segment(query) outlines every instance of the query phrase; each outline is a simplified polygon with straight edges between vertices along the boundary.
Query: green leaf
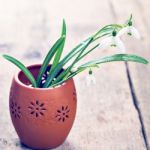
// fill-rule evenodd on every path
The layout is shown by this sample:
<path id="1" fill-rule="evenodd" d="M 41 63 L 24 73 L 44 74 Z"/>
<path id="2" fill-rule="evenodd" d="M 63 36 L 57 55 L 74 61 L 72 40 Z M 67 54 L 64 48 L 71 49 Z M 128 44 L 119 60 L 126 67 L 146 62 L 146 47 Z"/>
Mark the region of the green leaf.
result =
<path id="1" fill-rule="evenodd" d="M 85 50 L 86 49 L 93 39 L 92 37 L 91 40 L 88 41 L 82 49 L 81 49 L 79 54 L 78 55 L 69 67 L 61 74 L 59 78 L 62 79 L 60 78 L 64 79 L 62 78 L 67 78 L 68 74 L 69 75 L 72 68 L 81 58 L 81 56 Z M 95 50 L 95 47 L 94 48 Z M 92 49 L 93 51 L 93 48 Z"/>
<path id="2" fill-rule="evenodd" d="M 99 43 L 93 47 L 81 56 L 79 57 L 78 61 L 85 57 L 87 55 L 98 47 L 100 44 Z"/>
<path id="3" fill-rule="evenodd" d="M 16 66 L 22 70 L 22 71 L 32 84 L 34 87 L 37 87 L 36 82 L 32 74 L 31 73 L 21 62 L 14 58 L 8 55 L 3 55 L 4 58 L 9 61 L 16 65 Z"/>
<path id="4" fill-rule="evenodd" d="M 68 53 L 60 62 L 61 63 L 57 63 L 59 64 L 53 69 L 56 71 L 56 74 L 62 69 L 65 64 L 77 54 L 79 53 L 84 46 L 84 43 L 88 42 L 91 38 L 89 38 L 79 44 Z M 53 73 L 50 74 L 51 77 L 54 72 L 54 71 L 53 71 Z"/>
<path id="5" fill-rule="evenodd" d="M 39 72 L 37 79 L 37 86 L 39 87 L 41 80 L 41 79 L 47 68 L 47 67 L 54 55 L 64 42 L 65 38 L 66 37 L 62 37 L 58 39 L 49 51 L 45 59 L 46 60 L 44 60 Z"/>
<path id="6" fill-rule="evenodd" d="M 148 61 L 142 57 L 136 55 L 124 54 L 118 54 L 114 55 L 105 57 L 95 60 L 88 62 L 80 66 L 80 68 L 90 67 L 91 65 L 105 63 L 115 61 L 129 61 L 141 63 L 146 64 L 148 64 Z"/>
<path id="7" fill-rule="evenodd" d="M 68 61 L 69 60 L 71 59 L 73 55 L 71 54 L 75 54 L 74 53 L 77 49 L 78 51 L 79 52 L 86 48 L 88 44 L 89 46 L 90 42 L 91 44 L 92 38 L 90 38 L 84 42 L 80 45 L 80 44 L 74 49 L 70 52 L 72 53 L 67 53 L 69 54 L 65 57 L 64 57 L 62 61 L 60 61 L 60 63 L 56 66 L 51 74 L 48 75 L 50 76 L 48 76 L 46 81 L 43 87 L 45 88 L 49 86 L 53 79 L 63 67 Z"/>
<path id="8" fill-rule="evenodd" d="M 64 83 L 65 81 L 69 80 L 69 79 L 74 77 L 76 75 L 85 70 L 87 68 L 81 68 L 75 72 L 71 73 L 68 77 L 62 80 L 57 82 L 58 83 L 55 83 L 48 87 L 54 87 Z"/>
<path id="9" fill-rule="evenodd" d="M 118 29 L 122 28 L 122 25 L 114 24 L 110 24 L 112 25 L 108 25 L 104 27 L 92 36 L 88 38 L 83 42 L 79 44 L 71 51 L 69 51 L 71 52 L 67 54 L 61 62 L 64 62 L 63 66 L 64 65 L 71 59 L 79 53 L 82 48 L 84 42 L 87 42 L 89 39 L 94 38 L 91 42 L 91 43 L 95 41 L 101 37 L 106 35 L 111 34 L 115 27 L 116 28 L 120 28 Z M 55 66 L 59 68 L 57 69 L 60 69 L 59 66 L 60 65 Z M 82 56 L 81 58 L 83 58 Z M 65 74 L 64 72 L 63 74 Z"/>
<path id="10" fill-rule="evenodd" d="M 66 38 L 66 24 L 64 18 L 63 20 L 62 31 L 61 36 L 63 37 L 64 35 L 64 41 L 63 42 L 58 49 L 56 53 L 53 61 L 52 66 L 50 70 L 50 74 L 51 72 L 56 66 L 59 62 L 62 54 L 65 42 Z"/>
<path id="11" fill-rule="evenodd" d="M 96 32 L 93 36 L 95 42 L 95 39 L 98 39 L 97 36 L 99 37 L 100 36 L 101 38 L 101 34 L 104 33 L 106 34 L 106 31 L 109 32 L 107 31 L 111 32 L 115 29 L 120 29 L 124 26 L 117 24 L 109 24 L 111 25 L 107 25 L 102 28 Z"/>
<path id="12" fill-rule="evenodd" d="M 66 35 L 66 24 L 64 18 L 63 20 L 62 31 L 61 35 L 64 36 L 62 35 Z"/>
<path id="13" fill-rule="evenodd" d="M 44 87 L 46 87 L 50 86 L 51 83 L 52 81 L 58 73 L 63 67 L 65 64 L 69 62 L 72 58 L 76 57 L 76 56 L 81 50 L 83 48 L 81 47 L 85 45 L 83 44 L 92 38 L 93 40 L 89 43 L 91 43 L 99 39 L 100 37 L 111 34 L 115 27 L 116 30 L 120 30 L 123 26 L 124 25 L 112 24 L 110 25 L 108 25 L 104 27 L 97 32 L 93 35 L 88 38 L 79 44 L 66 55 L 54 68 L 49 75 L 48 79 L 46 80 L 50 79 L 51 80 L 48 86 L 48 83 L 45 83 Z"/>
<path id="14" fill-rule="evenodd" d="M 61 73 L 53 83 L 54 84 L 60 81 L 61 80 L 63 80 L 64 76 L 68 74 L 68 68 L 70 68 L 70 66 L 62 73 Z M 79 57 L 77 61 L 81 60 L 83 58 L 91 52 L 100 45 L 98 44 L 96 45 L 89 50 L 81 56 Z M 98 65 L 94 65 L 91 67 L 98 67 Z"/>
<path id="15" fill-rule="evenodd" d="M 50 87 L 54 87 L 63 83 L 76 75 L 81 72 L 90 67 L 97 67 L 98 64 L 110 62 L 115 61 L 130 61 L 137 62 L 145 64 L 148 64 L 148 61 L 145 59 L 141 57 L 135 55 L 123 54 L 118 54 L 114 55 L 106 57 L 101 58 L 97 60 L 94 60 L 84 64 L 85 65 L 81 65 L 76 72 L 71 73 L 67 78 L 63 79 L 62 80 L 57 82 L 57 83 L 52 84 Z"/>
<path id="16" fill-rule="evenodd" d="M 73 74 L 72 74 L 67 78 L 54 84 L 48 87 L 55 87 L 62 84 L 66 81 L 75 76 L 77 74 L 75 73 Z"/>

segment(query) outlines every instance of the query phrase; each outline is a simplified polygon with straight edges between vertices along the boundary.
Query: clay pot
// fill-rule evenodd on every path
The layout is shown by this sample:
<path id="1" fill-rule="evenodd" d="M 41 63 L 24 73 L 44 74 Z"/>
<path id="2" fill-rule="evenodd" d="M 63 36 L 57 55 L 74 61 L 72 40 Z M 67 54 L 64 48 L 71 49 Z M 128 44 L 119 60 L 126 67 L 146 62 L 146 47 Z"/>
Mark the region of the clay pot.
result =
<path id="1" fill-rule="evenodd" d="M 72 79 L 68 80 L 67 82 L 60 86 L 55 88 L 35 88 L 28 86 L 29 82 L 25 75 L 20 71 L 14 76 L 10 92 L 10 102 L 9 100 L 10 108 L 10 112 L 12 121 L 18 135 L 22 143 L 27 146 L 34 149 L 45 149 L 54 148 L 60 145 L 64 142 L 68 135 L 73 124 L 75 118 L 77 101 L 76 96 L 76 92 L 74 83 Z M 31 71 L 36 79 L 38 72 L 41 65 L 35 65 L 27 67 Z"/>

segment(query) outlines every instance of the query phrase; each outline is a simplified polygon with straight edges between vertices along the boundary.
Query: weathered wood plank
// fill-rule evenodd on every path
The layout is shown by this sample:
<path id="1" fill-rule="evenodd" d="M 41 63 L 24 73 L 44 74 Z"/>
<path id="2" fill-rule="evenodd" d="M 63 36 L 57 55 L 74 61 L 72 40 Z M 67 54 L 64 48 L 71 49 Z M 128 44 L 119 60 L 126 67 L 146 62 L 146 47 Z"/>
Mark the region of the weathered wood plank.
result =
<path id="1" fill-rule="evenodd" d="M 130 70 L 132 77 L 133 82 L 138 101 L 143 115 L 143 119 L 145 127 L 146 133 L 146 138 L 149 149 L 150 149 L 150 125 L 149 127 L 150 121 L 150 106 L 149 108 L 150 103 L 149 98 L 150 100 L 150 90 L 149 92 L 150 86 L 149 88 L 150 82 L 150 77 L 149 79 L 150 71 L 150 67 L 149 65 L 144 67 L 145 66 L 134 64 L 130 64 Z M 148 34 L 150 34 L 150 20 L 148 19 L 150 15 L 149 10 L 150 6 L 150 2 L 146 0 L 147 1 L 142 2 L 138 4 L 138 11 L 142 10 L 142 12 L 140 18 L 142 18 L 144 24 Z M 150 36 L 146 37 L 148 38 L 144 38 L 139 44 L 133 44 L 137 46 L 134 47 L 137 49 L 139 55 L 141 55 L 149 60 L 150 60 L 150 46 L 149 39 L 150 41 Z M 139 7 L 145 4 L 145 6 L 143 9 Z M 143 34 L 141 31 L 141 35 Z M 136 3 L 136 1 L 133 2 Z"/>
<path id="2" fill-rule="evenodd" d="M 149 17 L 150 13 L 147 12 L 149 12 L 150 2 L 146 0 L 147 1 L 143 1 L 137 0 L 131 1 L 123 0 L 122 2 L 124 5 L 120 9 L 119 6 L 120 5 L 122 4 L 118 2 L 116 4 L 114 0 L 114 5 L 119 7 L 116 7 L 116 13 L 120 13 L 123 15 L 121 16 L 126 16 L 126 13 L 132 11 L 132 12 L 134 15 L 136 26 L 140 31 L 142 38 L 142 40 L 138 42 L 139 41 L 135 40 L 127 41 L 128 45 L 129 45 L 128 48 L 131 54 L 132 53 L 136 53 L 150 60 L 150 53 L 149 48 L 150 46 L 149 42 L 150 36 L 149 38 L 150 24 Z M 138 103 L 143 121 L 146 133 L 145 138 L 147 139 L 145 139 L 149 148 L 150 138 L 150 125 L 149 127 L 150 121 L 150 116 L 149 101 L 150 93 L 149 88 L 150 82 L 149 78 L 150 70 L 150 66 L 144 66 L 140 64 L 133 63 L 129 63 L 129 68 L 134 89 L 133 89 L 136 95 L 136 99 Z M 130 4 L 130 7 L 127 7 L 127 4 Z"/>
<path id="3" fill-rule="evenodd" d="M 77 116 L 73 128 L 64 144 L 56 149 L 61 150 L 92 150 L 90 149 L 98 150 L 102 149 L 103 150 L 145 150 L 144 141 L 140 131 L 141 129 L 137 113 L 133 105 L 125 69 L 124 63 L 114 63 L 110 64 L 107 64 L 100 67 L 99 71 L 95 71 L 95 75 L 97 79 L 97 84 L 88 88 L 85 84 L 85 79 L 86 73 L 84 73 L 75 79 L 78 93 L 78 107 Z M 34 1 L 25 1 L 17 5 L 19 9 L 15 10 L 14 14 L 17 14 L 18 20 L 14 20 L 15 24 L 18 28 L 13 31 L 16 35 L 16 39 L 8 39 L 15 45 L 9 53 L 13 54 L 27 64 L 41 61 L 41 56 L 37 59 L 33 59 L 34 57 L 27 58 L 24 54 L 26 52 L 33 52 L 32 46 L 32 41 L 34 46 L 41 37 L 43 42 L 42 32 L 46 36 L 46 46 L 47 48 L 49 39 L 54 40 L 59 33 L 58 28 L 58 24 L 63 16 L 66 18 L 68 25 L 68 40 L 66 48 L 67 50 L 82 39 L 99 28 L 99 23 L 102 27 L 105 24 L 111 23 L 116 21 L 113 16 L 108 1 L 104 1 L 101 3 L 97 0 L 93 4 L 93 0 L 83 1 L 78 0 L 74 2 L 69 1 L 50 1 L 46 0 L 40 5 L 36 6 L 37 10 L 32 14 L 31 8 L 33 10 Z M 5 61 L 1 61 L 0 66 L 0 76 L 2 80 L 0 83 L 0 91 L 2 91 L 0 95 L 0 114 L 2 114 L 0 121 L 0 149 L 12 149 L 18 150 L 26 148 L 20 146 L 18 142 L 17 136 L 12 126 L 9 115 L 8 108 L 8 92 L 12 76 L 15 69 L 11 64 Z M 46 14 L 46 18 L 48 27 L 38 33 L 38 30 L 32 33 L 31 30 L 34 25 L 34 21 L 32 19 L 36 16 L 36 12 L 40 7 Z M 102 51 L 98 50 L 94 52 L 92 56 L 85 58 L 84 61 L 116 52 L 116 49 L 109 51 Z M 31 38 L 27 39 L 31 34 L 40 35 L 35 41 Z M 27 26 L 22 27 L 23 20 L 27 21 Z M 7 42 L 7 37 L 10 33 L 6 33 L 6 44 Z M 28 19 L 27 11 L 31 15 Z M 37 24 L 41 25 L 37 18 Z M 24 31 L 21 35 L 20 31 Z M 43 50 L 43 54 L 47 53 Z M 50 27 L 53 30 L 49 30 Z"/>

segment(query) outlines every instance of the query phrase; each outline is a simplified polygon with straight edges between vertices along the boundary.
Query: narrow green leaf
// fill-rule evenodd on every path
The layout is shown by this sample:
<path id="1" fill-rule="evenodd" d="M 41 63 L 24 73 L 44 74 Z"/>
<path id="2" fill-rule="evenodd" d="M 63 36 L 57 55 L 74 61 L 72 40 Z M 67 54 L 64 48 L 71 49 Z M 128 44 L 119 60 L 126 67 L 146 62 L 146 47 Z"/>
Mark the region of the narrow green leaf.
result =
<path id="1" fill-rule="evenodd" d="M 47 79 L 43 87 L 45 88 L 49 86 L 53 79 L 63 67 L 68 61 L 72 55 L 71 56 L 72 52 L 70 55 L 70 53 L 65 57 L 64 58 L 61 62 L 60 60 L 60 62 L 54 69 L 52 73 L 48 75 L 50 76 L 47 77 Z M 87 46 L 91 43 L 92 39 L 93 38 L 89 38 L 89 39 L 82 43 L 81 48 L 79 45 L 79 51 L 81 51 L 86 48 L 87 48 Z M 76 50 L 77 50 L 76 48 L 73 52 Z"/>
<path id="2" fill-rule="evenodd" d="M 104 27 L 95 34 L 95 35 L 88 38 L 81 43 L 76 46 L 72 51 L 69 51 L 71 52 L 67 54 L 62 61 L 63 63 L 64 61 L 64 65 L 77 54 L 79 53 L 82 48 L 84 42 L 86 42 L 91 38 L 96 38 L 92 40 L 94 41 L 91 41 L 91 43 L 95 41 L 101 37 L 109 34 L 113 32 L 111 31 L 113 31 L 115 26 L 115 28 L 119 28 L 119 29 L 123 26 L 115 24 L 110 24 L 112 25 L 108 25 Z M 95 36 L 100 35 L 97 37 Z M 107 34 L 106 32 L 107 30 Z"/>
<path id="3" fill-rule="evenodd" d="M 81 56 L 83 53 L 85 49 L 86 49 L 93 39 L 92 37 L 91 39 L 88 43 L 87 41 L 87 45 L 86 43 L 84 47 L 83 47 L 78 55 L 69 67 L 61 74 L 59 78 L 61 79 L 62 78 L 67 78 L 68 74 L 69 75 L 72 68 L 81 58 Z M 95 50 L 95 47 L 94 48 Z M 92 48 L 92 50 L 93 50 L 93 49 Z"/>
<path id="4" fill-rule="evenodd" d="M 3 55 L 4 58 L 14 64 L 20 69 L 22 70 L 22 71 L 32 84 L 34 87 L 37 87 L 36 82 L 32 74 L 31 73 L 21 62 L 14 58 L 8 55 Z"/>
<path id="5" fill-rule="evenodd" d="M 62 31 L 61 35 L 64 36 L 62 35 L 66 35 L 66 24 L 64 18 L 63 20 Z"/>
<path id="6" fill-rule="evenodd" d="M 62 31 L 61 36 L 63 37 L 64 35 L 64 41 L 63 42 L 58 49 L 56 53 L 53 61 L 52 66 L 50 70 L 50 74 L 51 72 L 56 66 L 59 62 L 62 54 L 65 42 L 66 38 L 66 24 L 64 18 L 63 20 Z"/>
<path id="7" fill-rule="evenodd" d="M 63 79 L 66 74 L 67 76 L 67 72 L 70 72 L 68 71 L 71 66 L 71 65 L 62 73 L 61 73 L 53 83 L 55 84 L 56 83 Z M 98 44 L 96 45 L 85 53 L 81 56 L 80 56 L 76 62 L 80 60 L 85 57 L 85 56 L 91 52 L 100 45 Z"/>
<path id="8" fill-rule="evenodd" d="M 100 44 L 99 43 L 93 47 L 81 56 L 79 57 L 78 61 L 85 57 L 87 55 L 98 47 Z"/>
<path id="9" fill-rule="evenodd" d="M 104 32 L 114 30 L 114 27 L 116 29 L 120 29 L 124 26 L 117 24 L 111 24 L 106 26 L 105 26 L 96 32 L 93 36 L 94 39 L 98 37 L 96 36 L 98 36 Z"/>
<path id="10" fill-rule="evenodd" d="M 75 72 L 71 73 L 68 77 L 62 80 L 57 82 L 58 83 L 55 83 L 48 87 L 54 87 L 64 83 L 65 81 L 69 80 L 69 79 L 74 77 L 76 75 L 85 70 L 87 68 L 81 68 Z"/>
<path id="11" fill-rule="evenodd" d="M 63 79 L 66 74 L 67 76 L 68 68 L 72 67 L 70 66 L 62 73 L 61 73 L 53 83 L 54 84 L 58 82 Z M 81 60 L 83 58 L 88 54 L 93 51 L 93 50 L 99 46 L 99 44 L 96 45 L 85 53 L 81 56 L 79 57 L 77 61 Z"/>
<path id="12" fill-rule="evenodd" d="M 39 86 L 41 81 L 41 79 L 47 68 L 47 67 L 54 55 L 64 42 L 65 38 L 63 37 L 62 37 L 58 39 L 49 51 L 45 59 L 46 60 L 44 60 L 39 72 L 37 79 L 37 86 Z"/>
<path id="13" fill-rule="evenodd" d="M 77 55 L 84 46 L 84 43 L 88 42 L 91 38 L 89 38 L 79 44 L 74 48 L 62 59 L 60 63 L 57 63 L 59 64 L 55 67 L 55 71 L 57 71 L 56 75 L 59 71 L 60 71 L 67 62 L 75 56 L 76 56 L 76 53 Z M 53 73 L 49 74 L 52 76 Z"/>
<path id="14" fill-rule="evenodd" d="M 148 61 L 142 57 L 136 55 L 124 54 L 118 54 L 114 55 L 105 57 L 95 60 L 88 62 L 80 66 L 80 68 L 88 67 L 94 64 L 98 64 L 110 62 L 115 61 L 129 61 L 141 63 L 146 64 L 148 64 Z"/>
<path id="15" fill-rule="evenodd" d="M 106 57 L 101 58 L 97 60 L 91 61 L 80 66 L 78 70 L 75 72 L 71 73 L 68 77 L 57 82 L 56 82 L 49 87 L 54 87 L 63 83 L 76 75 L 81 72 L 90 67 L 94 67 L 92 66 L 96 67 L 93 65 L 98 65 L 98 64 L 110 62 L 115 61 L 130 61 L 146 64 L 150 63 L 145 59 L 141 57 L 135 55 L 123 54 L 118 54 L 114 55 Z"/>
<path id="16" fill-rule="evenodd" d="M 48 87 L 55 87 L 62 84 L 66 81 L 70 79 L 71 78 L 77 74 L 73 74 L 71 75 L 67 78 L 54 84 L 53 84 L 50 86 Z"/>
<path id="17" fill-rule="evenodd" d="M 108 25 L 103 28 L 96 33 L 92 36 L 91 36 L 85 40 L 81 43 L 79 44 L 64 57 L 62 61 L 60 61 L 53 70 L 51 74 L 50 75 L 49 73 L 49 80 L 51 77 L 51 82 L 56 75 L 55 76 L 53 75 L 52 74 L 57 74 L 64 65 L 70 61 L 68 60 L 70 60 L 78 54 L 84 45 L 83 43 L 87 42 L 89 39 L 93 38 L 93 41 L 92 39 L 91 43 L 97 40 L 98 39 L 102 36 L 106 35 L 111 34 L 112 30 L 114 30 L 114 28 L 121 29 L 122 27 L 122 25 L 112 24 L 110 25 Z M 47 84 L 46 82 L 44 86 L 46 87 L 46 83 Z M 49 86 L 48 84 L 47 86 Z"/>

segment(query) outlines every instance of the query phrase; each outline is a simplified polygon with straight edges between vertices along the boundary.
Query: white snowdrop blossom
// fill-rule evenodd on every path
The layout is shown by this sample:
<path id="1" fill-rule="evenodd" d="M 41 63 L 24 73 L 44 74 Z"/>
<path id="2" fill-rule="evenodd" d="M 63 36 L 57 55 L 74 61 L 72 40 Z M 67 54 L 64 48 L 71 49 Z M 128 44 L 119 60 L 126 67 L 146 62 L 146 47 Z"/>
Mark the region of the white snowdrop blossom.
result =
<path id="1" fill-rule="evenodd" d="M 94 85 L 96 84 L 96 79 L 91 70 L 90 70 L 87 76 L 86 77 L 86 82 L 87 86 Z"/>
<path id="2" fill-rule="evenodd" d="M 122 51 L 123 54 L 126 50 L 124 45 L 122 41 L 118 35 L 119 34 L 115 35 L 114 35 L 107 37 L 100 42 L 99 48 L 104 49 L 109 48 L 107 47 L 112 46 L 116 47 Z"/>
<path id="3" fill-rule="evenodd" d="M 136 39 L 140 39 L 141 36 L 140 35 L 139 31 L 134 27 L 130 25 L 128 25 L 128 26 L 122 29 L 118 32 L 118 35 L 119 37 L 122 36 L 122 35 L 127 33 L 127 34 L 132 36 L 136 38 Z"/>

